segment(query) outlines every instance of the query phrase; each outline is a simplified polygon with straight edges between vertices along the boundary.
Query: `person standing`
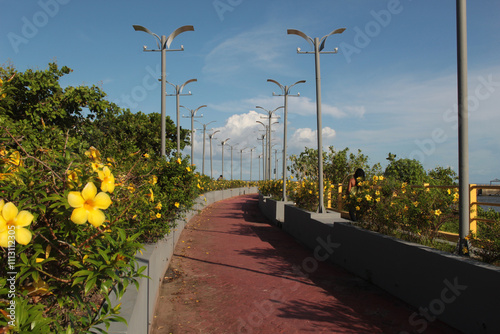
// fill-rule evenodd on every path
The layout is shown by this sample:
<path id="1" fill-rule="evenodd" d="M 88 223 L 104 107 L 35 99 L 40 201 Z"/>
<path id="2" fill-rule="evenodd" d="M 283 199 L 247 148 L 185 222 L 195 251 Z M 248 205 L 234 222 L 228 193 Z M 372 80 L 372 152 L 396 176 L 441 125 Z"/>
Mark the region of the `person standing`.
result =
<path id="1" fill-rule="evenodd" d="M 350 179 L 348 185 L 347 192 L 349 197 L 350 196 L 355 197 L 358 191 L 358 188 L 359 182 L 363 181 L 365 177 L 365 173 L 363 169 L 359 168 L 358 168 Z M 357 221 L 357 216 L 355 208 L 356 207 L 351 205 L 349 209 L 349 213 L 351 221 Z"/>

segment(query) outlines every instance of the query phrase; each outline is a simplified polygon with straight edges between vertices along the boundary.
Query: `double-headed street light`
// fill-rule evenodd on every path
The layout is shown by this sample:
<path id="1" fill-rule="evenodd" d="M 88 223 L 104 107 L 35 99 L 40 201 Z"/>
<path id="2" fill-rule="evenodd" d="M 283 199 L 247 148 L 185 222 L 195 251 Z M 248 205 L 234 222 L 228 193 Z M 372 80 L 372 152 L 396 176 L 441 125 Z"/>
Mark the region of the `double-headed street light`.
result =
<path id="1" fill-rule="evenodd" d="M 196 79 L 190 79 L 180 86 L 179 85 L 175 85 L 167 81 L 166 83 L 167 83 L 174 87 L 175 91 L 175 94 L 164 94 L 167 96 L 176 96 L 176 111 L 177 133 L 177 151 L 176 156 L 179 157 L 180 153 L 180 107 L 179 96 L 187 96 L 192 95 L 190 91 L 188 94 L 182 94 L 182 91 L 185 86 L 191 82 L 195 82 L 198 80 Z"/>
<path id="2" fill-rule="evenodd" d="M 279 109 L 284 107 L 282 106 L 278 107 L 273 110 L 268 110 L 262 107 L 258 106 L 255 107 L 263 110 L 267 112 L 267 116 L 265 118 L 269 119 L 268 120 L 268 140 L 267 168 L 267 179 L 271 180 L 271 131 L 272 133 L 271 126 L 271 120 L 273 117 L 273 113 L 277 111 Z"/>
<path id="3" fill-rule="evenodd" d="M 221 141 L 222 149 L 222 174 L 221 172 L 222 178 L 224 178 L 224 147 L 226 144 L 229 139 L 230 141 L 230 138 L 228 138 L 223 141 Z"/>
<path id="4" fill-rule="evenodd" d="M 301 52 L 299 47 L 297 49 L 297 53 L 306 54 L 311 53 L 315 54 L 316 89 L 317 119 L 318 156 L 318 179 L 319 201 L 318 213 L 326 213 L 326 210 L 324 206 L 323 181 L 323 167 L 322 144 L 322 131 L 321 108 L 321 87 L 320 64 L 320 53 L 325 53 L 334 54 L 338 52 L 338 48 L 335 48 L 334 51 L 328 52 L 322 51 L 325 46 L 326 39 L 333 34 L 339 34 L 344 32 L 346 28 L 341 28 L 333 31 L 320 39 L 316 37 L 313 39 L 297 29 L 288 29 L 286 33 L 297 35 L 303 38 L 313 47 L 313 51 Z"/>
<path id="5" fill-rule="evenodd" d="M 142 26 L 138 25 L 133 25 L 134 31 L 142 31 L 147 33 L 153 36 L 157 39 L 157 45 L 158 49 L 148 50 L 146 46 L 144 46 L 143 51 L 161 51 L 161 121 L 161 156 L 164 157 L 166 156 L 166 103 L 165 99 L 166 85 L 166 51 L 184 51 L 182 44 L 180 49 L 170 49 L 170 46 L 174 38 L 183 32 L 188 31 L 194 31 L 194 27 L 190 25 L 183 26 L 177 29 L 173 32 L 167 37 L 165 35 L 159 36 L 148 29 Z"/>
<path id="6" fill-rule="evenodd" d="M 283 154 L 283 177 L 282 200 L 287 202 L 286 187 L 286 181 L 287 175 L 286 171 L 287 165 L 287 161 L 286 157 L 287 151 L 287 114 L 288 110 L 287 106 L 288 96 L 300 96 L 300 93 L 296 95 L 290 95 L 289 92 L 292 87 L 297 84 L 306 82 L 305 80 L 301 80 L 296 82 L 290 86 L 284 86 L 272 79 L 269 79 L 266 81 L 274 83 L 279 86 L 281 90 L 281 94 L 277 94 L 273 93 L 273 96 L 284 96 L 284 131 Z"/>
<path id="7" fill-rule="evenodd" d="M 215 139 L 214 136 L 217 132 L 220 132 L 220 130 L 217 130 L 210 134 L 208 134 L 209 138 L 210 148 L 210 167 L 211 171 L 210 175 L 213 180 L 213 168 L 212 151 L 212 139 Z"/>
<path id="8" fill-rule="evenodd" d="M 206 123 L 205 124 L 198 121 L 195 121 L 198 123 L 202 125 L 203 127 L 203 145 L 202 162 L 202 175 L 205 175 L 204 169 L 205 163 L 205 143 L 206 129 L 207 125 L 208 125 L 217 121 L 213 121 Z"/>
<path id="9" fill-rule="evenodd" d="M 179 107 L 182 107 L 186 109 L 190 112 L 190 116 L 185 116 L 191 118 L 191 165 L 193 165 L 194 149 L 194 118 L 196 117 L 200 118 L 204 116 L 203 115 L 199 116 L 196 116 L 196 112 L 200 109 L 204 107 L 207 107 L 207 105 L 202 105 L 195 109 L 189 109 L 182 105 Z"/>

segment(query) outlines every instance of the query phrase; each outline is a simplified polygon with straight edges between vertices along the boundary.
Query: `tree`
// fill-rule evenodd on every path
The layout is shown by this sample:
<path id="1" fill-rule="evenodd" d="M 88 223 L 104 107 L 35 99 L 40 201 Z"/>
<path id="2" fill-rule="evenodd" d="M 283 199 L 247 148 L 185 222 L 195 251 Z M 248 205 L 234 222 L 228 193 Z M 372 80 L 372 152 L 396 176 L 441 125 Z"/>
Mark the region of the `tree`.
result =
<path id="1" fill-rule="evenodd" d="M 426 171 L 420 162 L 414 159 L 410 159 L 404 158 L 400 159 L 396 159 L 396 155 L 389 153 L 387 160 L 389 160 L 389 164 L 386 168 L 384 173 L 385 177 L 390 178 L 396 180 L 400 182 L 405 182 L 409 184 L 420 184 L 424 183 L 427 177 Z"/>

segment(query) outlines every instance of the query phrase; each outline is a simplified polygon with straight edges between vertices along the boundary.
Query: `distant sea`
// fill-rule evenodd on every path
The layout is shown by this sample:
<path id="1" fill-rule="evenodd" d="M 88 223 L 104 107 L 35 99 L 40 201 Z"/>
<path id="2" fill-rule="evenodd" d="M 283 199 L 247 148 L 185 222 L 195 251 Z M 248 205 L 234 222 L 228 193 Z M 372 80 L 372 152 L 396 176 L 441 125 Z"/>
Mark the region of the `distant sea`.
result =
<path id="1" fill-rule="evenodd" d="M 496 195 L 489 196 L 485 195 L 487 196 L 478 196 L 477 198 L 478 202 L 489 203 L 495 203 L 500 204 L 500 196 L 494 196 Z M 482 208 L 486 210 L 487 210 L 490 208 L 494 209 L 495 211 L 500 212 L 500 207 L 495 206 L 491 206 L 481 205 Z"/>

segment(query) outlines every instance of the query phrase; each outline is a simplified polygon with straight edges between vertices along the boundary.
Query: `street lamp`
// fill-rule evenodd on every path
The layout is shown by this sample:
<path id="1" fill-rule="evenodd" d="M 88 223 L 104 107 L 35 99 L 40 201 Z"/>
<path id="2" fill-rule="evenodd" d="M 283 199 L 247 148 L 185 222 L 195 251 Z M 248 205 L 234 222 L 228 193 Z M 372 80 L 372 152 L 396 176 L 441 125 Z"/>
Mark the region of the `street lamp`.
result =
<path id="1" fill-rule="evenodd" d="M 268 115 L 264 118 L 268 119 L 268 152 L 267 158 L 268 162 L 267 167 L 267 174 L 269 181 L 271 178 L 271 120 L 273 116 L 273 113 L 277 111 L 279 109 L 284 107 L 282 106 L 278 107 L 273 110 L 268 110 L 262 107 L 258 106 L 255 107 L 263 110 L 266 111 Z"/>
<path id="2" fill-rule="evenodd" d="M 212 140 L 214 135 L 218 132 L 220 132 L 220 130 L 216 130 L 216 131 L 208 135 L 209 136 L 210 148 L 210 163 L 211 175 L 211 179 L 213 179 L 213 168 L 212 151 Z"/>
<path id="3" fill-rule="evenodd" d="M 266 81 L 274 83 L 279 86 L 282 92 L 281 94 L 275 94 L 273 91 L 273 96 L 284 96 L 284 131 L 283 154 L 283 177 L 282 200 L 287 202 L 286 188 L 286 184 L 287 172 L 286 174 L 287 161 L 286 157 L 287 151 L 287 114 L 288 110 L 287 106 L 288 96 L 300 96 L 300 92 L 296 95 L 289 95 L 290 88 L 297 84 L 306 82 L 305 80 L 301 80 L 296 82 L 290 86 L 284 86 L 272 79 L 269 79 Z"/>
<path id="4" fill-rule="evenodd" d="M 231 165 L 230 163 L 231 167 L 231 180 L 233 180 L 233 151 L 234 147 L 235 147 L 239 144 L 234 144 L 236 145 L 229 145 L 231 149 Z"/>
<path id="5" fill-rule="evenodd" d="M 134 31 L 142 31 L 147 33 L 153 36 L 157 39 L 157 45 L 158 49 L 148 50 L 146 46 L 144 46 L 143 51 L 161 51 L 161 121 L 161 156 L 164 157 L 166 156 L 166 105 L 165 97 L 166 87 L 166 51 L 184 51 L 182 44 L 180 49 L 169 49 L 172 42 L 175 37 L 181 33 L 187 31 L 194 31 L 194 27 L 190 25 L 180 27 L 170 34 L 167 39 L 166 35 L 159 36 L 148 29 L 142 26 L 138 25 L 133 25 Z"/>
<path id="6" fill-rule="evenodd" d="M 254 154 L 252 154 L 255 149 L 255 147 L 252 147 L 250 150 L 250 183 L 252 180 L 252 155 Z"/>
<path id="7" fill-rule="evenodd" d="M 193 165 L 194 147 L 194 118 L 196 117 L 200 118 L 204 116 L 203 115 L 199 116 L 196 116 L 196 112 L 200 109 L 204 107 L 207 107 L 207 105 L 203 105 L 193 110 L 191 109 L 186 108 L 186 107 L 181 105 L 180 107 L 182 107 L 186 109 L 190 112 L 190 116 L 185 116 L 191 118 L 191 165 Z"/>
<path id="8" fill-rule="evenodd" d="M 204 169 L 205 163 L 205 147 L 206 129 L 207 125 L 211 124 L 212 123 L 217 121 L 213 121 L 206 123 L 205 124 L 198 121 L 195 121 L 198 123 L 202 125 L 203 127 L 203 146 L 202 163 L 202 175 L 205 175 Z"/>
<path id="9" fill-rule="evenodd" d="M 247 147 L 240 149 L 240 180 L 242 180 L 242 154 L 243 152 Z"/>
<path id="10" fill-rule="evenodd" d="M 188 94 L 182 94 L 183 89 L 188 83 L 197 81 L 197 79 L 190 79 L 180 86 L 179 85 L 175 85 L 167 81 L 166 83 L 167 83 L 173 86 L 175 90 L 175 94 L 164 94 L 167 96 L 176 96 L 176 112 L 177 132 L 177 157 L 179 157 L 180 151 L 180 123 L 179 96 L 187 96 L 192 95 L 190 91 Z"/>
<path id="11" fill-rule="evenodd" d="M 228 140 L 230 140 L 230 138 L 225 139 L 227 140 L 221 141 L 222 149 L 222 172 L 221 174 L 224 179 L 224 147 Z"/>
<path id="12" fill-rule="evenodd" d="M 266 171 L 265 165 L 266 161 L 265 156 L 266 158 L 267 144 L 267 125 L 260 121 L 255 121 L 258 123 L 264 126 L 265 132 L 264 134 L 257 138 L 257 140 L 261 140 L 262 142 L 262 159 L 263 159 L 262 164 L 263 170 L 262 168 L 263 174 L 263 180 L 265 180 L 265 169 Z"/>
<path id="13" fill-rule="evenodd" d="M 318 179 L 319 201 L 318 213 L 326 213 L 326 210 L 324 206 L 323 181 L 323 167 L 322 144 L 322 130 L 321 107 L 321 88 L 320 65 L 320 53 L 334 54 L 338 52 L 338 48 L 335 48 L 334 51 L 326 52 L 322 52 L 325 46 L 326 39 L 333 34 L 339 34 L 344 32 L 346 28 L 339 28 L 326 35 L 320 39 L 316 37 L 313 39 L 302 32 L 294 29 L 288 29 L 286 33 L 297 35 L 303 38 L 313 47 L 314 51 L 301 52 L 299 47 L 297 49 L 297 53 L 302 54 L 314 53 L 315 55 L 316 88 L 317 121 L 318 154 Z"/>

